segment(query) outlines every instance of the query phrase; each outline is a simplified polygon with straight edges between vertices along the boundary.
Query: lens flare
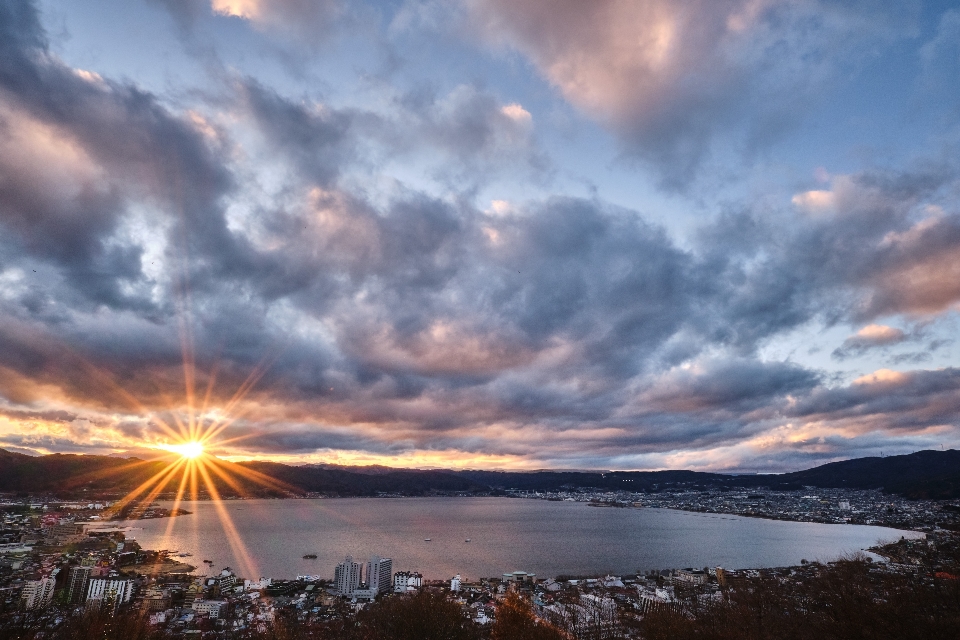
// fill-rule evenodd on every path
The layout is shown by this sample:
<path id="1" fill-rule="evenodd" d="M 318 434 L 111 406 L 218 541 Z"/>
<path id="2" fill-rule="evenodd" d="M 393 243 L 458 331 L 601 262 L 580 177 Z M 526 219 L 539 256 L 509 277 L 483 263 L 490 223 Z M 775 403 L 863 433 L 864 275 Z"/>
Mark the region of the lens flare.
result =
<path id="1" fill-rule="evenodd" d="M 182 456 L 192 459 L 204 453 L 204 446 L 199 442 L 194 441 L 186 443 L 179 447 L 180 451 L 179 451 Z"/>
<path id="2" fill-rule="evenodd" d="M 161 445 L 160 448 L 178 454 L 184 458 L 190 459 L 194 459 L 202 455 L 205 450 L 203 443 L 198 441 L 190 441 L 182 443 L 169 445 Z"/>
<path id="3" fill-rule="evenodd" d="M 132 474 L 138 483 L 134 489 L 111 504 L 107 511 L 108 518 L 139 519 L 157 499 L 172 500 L 171 515 L 160 544 L 161 550 L 169 546 L 175 528 L 183 523 L 183 518 L 175 517 L 184 501 L 211 500 L 221 524 L 223 537 L 242 570 L 251 577 L 260 575 L 254 559 L 248 551 L 240 533 L 222 502 L 224 491 L 230 497 L 255 497 L 265 490 L 272 495 L 303 495 L 302 490 L 254 470 L 220 459 L 212 452 L 251 436 L 225 437 L 225 431 L 244 415 L 243 402 L 285 349 L 279 345 L 270 351 L 252 370 L 232 395 L 220 400 L 215 392 L 221 362 L 216 357 L 208 374 L 205 393 L 198 394 L 197 366 L 194 339 L 192 306 L 185 249 L 175 245 L 176 257 L 173 277 L 183 365 L 184 389 L 183 404 L 168 397 L 169 406 L 162 412 L 145 406 L 106 371 L 102 371 L 74 353 L 90 376 L 121 396 L 127 404 L 148 419 L 158 433 L 143 445 L 157 450 L 158 455 L 145 460 L 134 459 L 128 464 L 91 473 L 89 480 L 124 473 Z"/>

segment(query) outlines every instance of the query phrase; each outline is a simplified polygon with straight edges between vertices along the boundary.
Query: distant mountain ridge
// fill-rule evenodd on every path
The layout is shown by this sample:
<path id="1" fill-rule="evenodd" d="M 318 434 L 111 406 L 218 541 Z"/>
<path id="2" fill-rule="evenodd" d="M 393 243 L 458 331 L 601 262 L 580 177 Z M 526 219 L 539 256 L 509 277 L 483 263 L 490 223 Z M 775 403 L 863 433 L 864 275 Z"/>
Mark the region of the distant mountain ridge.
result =
<path id="1" fill-rule="evenodd" d="M 678 470 L 625 472 L 436 470 L 400 469 L 380 466 L 362 467 L 343 467 L 335 465 L 313 465 L 295 466 L 266 461 L 232 463 L 220 461 L 234 480 L 229 483 L 214 477 L 217 493 L 224 496 L 245 495 L 274 496 L 313 493 L 342 496 L 367 496 L 384 494 L 423 495 L 440 492 L 499 493 L 509 489 L 548 491 L 591 488 L 643 492 L 655 492 L 669 488 L 724 489 L 767 487 L 774 490 L 798 489 L 804 487 L 877 489 L 911 498 L 960 499 L 960 450 L 935 451 L 929 450 L 898 456 L 863 458 L 825 464 L 808 470 L 772 475 L 734 475 Z M 90 493 L 126 492 L 134 489 L 165 469 L 168 462 L 92 455 L 64 454 L 32 456 L 0 450 L 0 492 L 25 494 L 44 493 L 75 497 Z M 175 491 L 180 480 L 179 473 L 167 479 L 163 491 Z M 251 477 L 258 474 L 273 481 L 266 484 Z"/>
<path id="2" fill-rule="evenodd" d="M 825 487 L 876 488 L 910 498 L 949 499 L 960 497 L 960 451 L 951 449 L 945 451 L 925 450 L 906 455 L 882 457 L 869 457 L 831 463 L 781 476 L 787 481 L 802 485 Z"/>

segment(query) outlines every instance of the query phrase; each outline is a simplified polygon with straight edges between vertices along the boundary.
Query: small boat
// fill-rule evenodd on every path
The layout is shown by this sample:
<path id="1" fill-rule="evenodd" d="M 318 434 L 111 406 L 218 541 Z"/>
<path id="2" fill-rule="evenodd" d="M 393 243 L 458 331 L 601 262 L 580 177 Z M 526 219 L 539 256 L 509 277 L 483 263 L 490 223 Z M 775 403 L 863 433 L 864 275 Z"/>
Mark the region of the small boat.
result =
<path id="1" fill-rule="evenodd" d="M 464 541 L 468 543 L 472 541 L 470 540 L 472 539 L 468 538 Z"/>
<path id="2" fill-rule="evenodd" d="M 430 542 L 431 540 L 431 538 L 425 538 L 424 541 L 426 542 Z"/>
<path id="3" fill-rule="evenodd" d="M 213 565 L 213 561 L 212 560 L 204 559 L 203 562 L 209 564 Z"/>
<path id="4" fill-rule="evenodd" d="M 315 559 L 318 557 L 317 554 L 306 554 L 302 556 L 305 559 Z"/>

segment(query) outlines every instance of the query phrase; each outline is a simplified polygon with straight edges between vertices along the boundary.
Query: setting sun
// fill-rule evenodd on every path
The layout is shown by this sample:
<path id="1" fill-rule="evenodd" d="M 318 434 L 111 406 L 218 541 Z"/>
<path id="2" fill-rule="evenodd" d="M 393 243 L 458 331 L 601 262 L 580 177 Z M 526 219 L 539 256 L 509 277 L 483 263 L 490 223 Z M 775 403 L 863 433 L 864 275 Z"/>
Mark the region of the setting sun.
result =
<path id="1" fill-rule="evenodd" d="M 163 448 L 178 454 L 185 458 L 193 459 L 198 457 L 204 453 L 204 447 L 202 443 L 198 441 L 192 441 L 174 445 L 169 445 Z"/>

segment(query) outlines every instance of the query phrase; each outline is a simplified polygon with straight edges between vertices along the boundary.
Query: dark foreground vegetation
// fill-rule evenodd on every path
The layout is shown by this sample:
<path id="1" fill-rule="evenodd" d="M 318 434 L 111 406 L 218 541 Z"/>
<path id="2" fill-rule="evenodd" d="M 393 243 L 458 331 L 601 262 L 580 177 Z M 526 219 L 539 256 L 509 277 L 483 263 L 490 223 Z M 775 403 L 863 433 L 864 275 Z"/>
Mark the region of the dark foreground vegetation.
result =
<path id="1" fill-rule="evenodd" d="M 814 567 L 802 581 L 763 576 L 727 580 L 715 597 L 686 603 L 681 610 L 667 608 L 643 614 L 621 611 L 612 618 L 568 615 L 571 610 L 555 606 L 536 614 L 534 606 L 522 595 L 510 592 L 498 603 L 495 623 L 484 628 L 474 624 L 447 592 L 424 591 L 412 596 L 388 596 L 356 614 L 344 603 L 338 616 L 321 622 L 302 622 L 293 611 L 270 624 L 239 631 L 218 630 L 211 622 L 210 629 L 192 637 L 246 640 L 611 640 L 633 638 L 652 640 L 840 640 L 852 639 L 955 640 L 960 636 L 960 580 L 947 572 L 932 576 L 883 572 L 863 557 Z M 57 623 L 23 614 L 16 624 L 0 630 L 3 638 L 11 640 L 153 640 L 182 636 L 152 629 L 145 616 L 136 610 L 111 615 L 99 613 L 67 618 Z"/>
<path id="2" fill-rule="evenodd" d="M 956 640 L 960 635 L 960 581 L 954 577 L 929 579 L 907 576 L 872 573 L 870 563 L 862 561 L 843 561 L 821 571 L 819 576 L 805 582 L 782 582 L 776 579 L 760 578 L 727 587 L 721 601 L 681 613 L 665 610 L 650 613 L 640 624 L 646 640 L 835 640 L 847 639 Z"/>

